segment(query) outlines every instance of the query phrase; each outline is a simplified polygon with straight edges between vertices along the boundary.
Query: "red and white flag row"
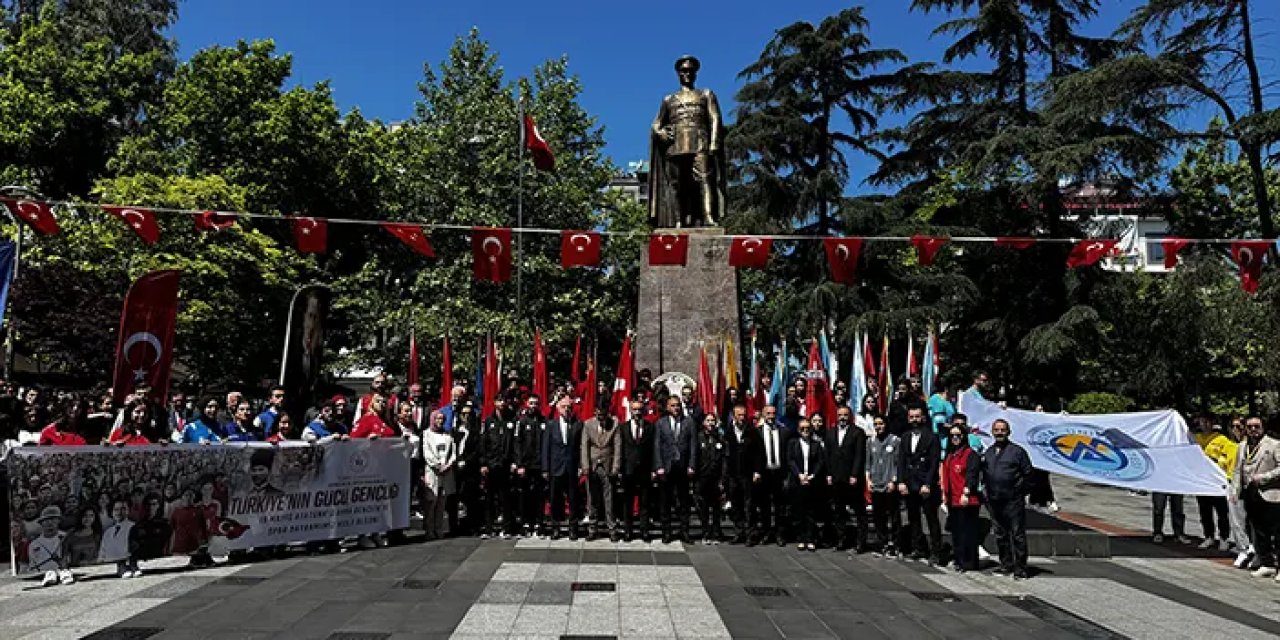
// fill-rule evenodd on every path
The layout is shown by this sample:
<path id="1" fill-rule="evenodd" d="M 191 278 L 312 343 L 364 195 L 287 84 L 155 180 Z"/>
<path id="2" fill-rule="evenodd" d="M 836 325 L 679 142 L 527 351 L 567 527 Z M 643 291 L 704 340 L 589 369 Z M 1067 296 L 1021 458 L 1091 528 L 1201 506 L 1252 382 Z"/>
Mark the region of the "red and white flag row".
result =
<path id="1" fill-rule="evenodd" d="M 860 255 L 865 241 L 904 240 L 900 238 L 825 237 L 821 238 L 800 238 L 793 236 L 730 236 L 728 263 L 733 268 L 764 269 L 768 263 L 775 239 L 822 241 L 832 280 L 847 285 L 855 284 Z M 512 233 L 557 233 L 553 230 L 470 227 L 475 277 L 482 281 L 507 282 L 512 276 Z M 1164 255 L 1164 268 L 1171 269 L 1177 265 L 1179 252 L 1196 242 L 1228 243 L 1233 262 L 1238 266 L 1242 287 L 1251 294 L 1257 290 L 1262 267 L 1274 241 L 1249 239 L 1208 241 L 1173 237 L 1159 239 Z M 595 267 L 601 264 L 603 232 L 584 230 L 560 230 L 562 268 Z M 1022 236 L 954 239 L 946 236 L 915 235 L 908 238 L 922 266 L 931 266 L 942 249 L 950 242 L 983 242 L 1014 250 L 1025 250 L 1045 240 Z M 330 220 L 325 218 L 289 215 L 296 247 L 300 253 L 325 254 L 328 248 L 328 224 L 371 224 L 367 221 Z M 647 256 L 650 266 L 686 266 L 689 258 L 689 234 L 664 232 L 649 234 Z M 50 202 L 0 197 L 14 217 L 41 235 L 53 235 L 61 232 Z M 1065 260 L 1068 268 L 1082 268 L 1096 264 L 1099 260 L 1120 255 L 1118 239 L 1094 239 L 1075 240 L 1053 239 L 1048 242 L 1074 242 Z M 102 210 L 125 223 L 146 245 L 156 244 L 160 235 L 155 210 L 142 207 L 99 205 Z M 415 252 L 429 258 L 437 257 L 429 237 L 433 225 L 384 221 L 375 223 Z M 217 211 L 177 211 L 190 216 L 197 230 L 211 232 L 231 227 L 239 217 L 268 217 Z"/>

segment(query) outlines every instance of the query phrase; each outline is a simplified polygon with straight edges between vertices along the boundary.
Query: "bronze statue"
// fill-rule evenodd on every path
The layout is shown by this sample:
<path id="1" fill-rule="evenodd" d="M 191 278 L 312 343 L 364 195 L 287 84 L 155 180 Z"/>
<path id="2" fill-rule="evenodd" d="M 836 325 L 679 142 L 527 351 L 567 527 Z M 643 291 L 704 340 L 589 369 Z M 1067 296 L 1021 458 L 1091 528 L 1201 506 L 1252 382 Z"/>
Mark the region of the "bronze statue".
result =
<path id="1" fill-rule="evenodd" d="M 726 188 L 724 142 L 724 129 L 717 99 L 712 91 L 693 87 L 701 64 L 694 56 L 683 56 L 674 63 L 681 87 L 678 91 L 665 97 L 651 128 L 649 221 L 655 228 L 673 228 L 703 226 L 715 226 L 724 216 Z"/>

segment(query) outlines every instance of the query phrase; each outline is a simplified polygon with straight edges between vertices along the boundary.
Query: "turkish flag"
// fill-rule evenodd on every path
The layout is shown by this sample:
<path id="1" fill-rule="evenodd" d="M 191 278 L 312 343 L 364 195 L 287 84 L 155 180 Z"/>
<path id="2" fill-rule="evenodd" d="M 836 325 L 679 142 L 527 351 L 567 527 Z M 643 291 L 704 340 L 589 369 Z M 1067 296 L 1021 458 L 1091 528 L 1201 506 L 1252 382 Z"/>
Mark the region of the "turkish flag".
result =
<path id="1" fill-rule="evenodd" d="M 858 260 L 863 242 L 862 238 L 825 238 L 823 242 L 831 273 L 832 279 L 836 282 L 851 286 L 855 284 Z"/>
<path id="2" fill-rule="evenodd" d="M 511 228 L 474 228 L 472 234 L 473 270 L 476 280 L 495 282 L 506 282 L 510 280 L 512 263 L 511 250 Z"/>
<path id="3" fill-rule="evenodd" d="M 650 266 L 683 266 L 687 264 L 688 248 L 688 236 L 684 234 L 652 234 L 649 239 L 649 246 L 648 253 Z"/>
<path id="4" fill-rule="evenodd" d="M 59 233 L 59 227 L 48 203 L 29 200 L 1 199 L 15 218 L 23 222 L 39 233 L 45 235 L 54 235 Z"/>
<path id="5" fill-rule="evenodd" d="M 408 223 L 398 223 L 384 222 L 381 226 L 398 239 L 417 253 L 429 258 L 436 258 L 435 252 L 421 225 Z"/>
<path id="6" fill-rule="evenodd" d="M 598 401 L 597 394 L 597 373 L 594 358 L 587 363 L 587 373 L 585 381 L 577 388 L 579 401 L 576 408 L 578 419 L 583 422 L 595 417 L 595 407 Z"/>
<path id="7" fill-rule="evenodd" d="M 234 225 L 236 218 L 235 214 L 221 212 L 209 210 L 192 214 L 193 220 L 198 231 L 215 231 L 224 229 Z"/>
<path id="8" fill-rule="evenodd" d="M 127 207 L 103 206 L 103 210 L 120 219 L 128 225 L 145 244 L 152 245 L 158 241 L 160 233 L 154 213 L 146 209 Z"/>
<path id="9" fill-rule="evenodd" d="M 629 333 L 624 340 L 620 354 L 614 386 L 610 404 L 610 411 L 619 424 L 624 424 L 629 418 L 629 408 L 633 382 L 634 369 L 633 356 L 631 348 L 631 337 Z"/>
<path id="10" fill-rule="evenodd" d="M 933 237 L 921 235 L 915 235 L 911 237 L 911 243 L 917 250 L 919 262 L 922 266 L 929 266 L 933 264 L 935 257 L 938 252 L 950 239 L 946 237 Z"/>
<path id="11" fill-rule="evenodd" d="M 997 237 L 995 241 L 995 246 L 1005 247 L 1020 250 L 1026 249 L 1032 246 L 1036 243 L 1036 239 L 1029 237 Z"/>
<path id="12" fill-rule="evenodd" d="M 1164 266 L 1167 270 L 1175 268 L 1178 262 L 1178 255 L 1180 251 L 1191 243 L 1189 239 L 1173 237 L 1167 237 L 1160 240 L 1161 246 L 1164 253 Z"/>
<path id="13" fill-rule="evenodd" d="M 489 336 L 484 369 L 483 401 L 480 419 L 485 420 L 494 413 L 501 386 L 499 378 L 497 349 L 492 337 Z"/>
<path id="14" fill-rule="evenodd" d="M 1100 259 L 1113 253 L 1119 241 L 1112 239 L 1090 239 L 1077 242 L 1073 247 L 1067 258 L 1066 265 L 1071 268 L 1077 268 L 1090 266 L 1094 264 Z"/>
<path id="15" fill-rule="evenodd" d="M 451 350 L 447 334 L 443 340 L 442 366 L 441 381 L 441 395 L 439 400 L 438 409 L 452 404 L 452 389 L 453 385 L 452 376 Z"/>
<path id="16" fill-rule="evenodd" d="M 590 231 L 563 230 L 562 234 L 561 251 L 561 266 L 566 269 L 574 267 L 593 267 L 599 265 L 601 254 L 601 237 L 598 232 Z"/>
<path id="17" fill-rule="evenodd" d="M 543 171 L 553 171 L 555 167 L 555 159 L 549 145 L 541 135 L 532 116 L 525 114 L 524 119 L 524 141 L 526 148 L 530 151 L 535 167 Z"/>
<path id="18" fill-rule="evenodd" d="M 1239 268 L 1241 286 L 1244 291 L 1251 294 L 1255 293 L 1258 289 L 1262 266 L 1266 255 L 1272 245 L 1272 241 L 1266 240 L 1236 240 L 1231 243 L 1231 255 L 1233 260 Z"/>
<path id="19" fill-rule="evenodd" d="M 535 329 L 535 336 L 533 356 L 532 376 L 533 394 L 537 395 L 543 404 L 543 410 L 550 405 L 548 375 L 543 345 L 539 329 Z"/>
<path id="20" fill-rule="evenodd" d="M 729 262 L 731 267 L 740 268 L 765 269 L 768 260 L 772 242 L 771 238 L 753 237 L 735 237 L 732 242 L 729 253 Z"/>
<path id="21" fill-rule="evenodd" d="M 149 273 L 139 278 L 131 287 L 125 298 L 118 337 L 112 390 L 114 401 L 119 404 L 140 385 L 150 386 L 150 398 L 162 405 L 167 398 L 174 344 L 180 272 L 175 270 L 164 270 Z"/>
<path id="22" fill-rule="evenodd" d="M 324 254 L 327 249 L 327 219 L 297 216 L 290 216 L 294 233 L 297 250 L 302 253 L 313 253 Z"/>

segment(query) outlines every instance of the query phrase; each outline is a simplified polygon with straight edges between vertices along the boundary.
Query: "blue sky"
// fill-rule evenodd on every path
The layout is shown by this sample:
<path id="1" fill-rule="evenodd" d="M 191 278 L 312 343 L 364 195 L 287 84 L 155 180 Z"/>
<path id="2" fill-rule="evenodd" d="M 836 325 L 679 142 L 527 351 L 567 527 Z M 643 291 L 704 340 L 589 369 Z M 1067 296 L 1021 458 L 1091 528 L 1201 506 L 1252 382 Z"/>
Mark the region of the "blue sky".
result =
<path id="1" fill-rule="evenodd" d="M 213 44 L 230 45 L 238 39 L 274 39 L 280 51 L 294 54 L 294 83 L 309 84 L 328 79 L 343 110 L 358 106 L 365 115 L 393 122 L 411 116 L 424 63 L 439 64 L 456 37 L 475 26 L 491 44 L 509 78 L 528 74 L 539 61 L 564 55 L 584 84 L 583 106 L 604 125 L 609 154 L 619 164 L 647 156 L 647 128 L 661 97 L 676 86 L 671 62 L 684 52 L 696 55 L 704 62 L 699 84 L 717 92 L 726 111 L 731 111 L 737 72 L 754 60 L 775 29 L 798 20 L 817 21 L 851 4 L 826 0 L 765 1 L 761 0 L 651 0 L 646 3 L 598 1 L 517 2 L 510 0 L 366 0 L 359 2 L 324 0 L 186 0 L 174 31 L 182 58 Z M 864 0 L 874 46 L 900 49 L 914 61 L 938 61 L 947 41 L 929 34 L 945 17 L 908 12 L 909 0 Z M 1261 56 L 1280 49 L 1275 32 L 1280 2 L 1253 2 Z M 1099 34 L 1112 30 L 1137 0 L 1103 0 L 1107 10 L 1087 30 Z M 1276 78 L 1275 59 L 1263 61 L 1264 75 Z M 855 168 L 855 181 L 868 170 Z"/>

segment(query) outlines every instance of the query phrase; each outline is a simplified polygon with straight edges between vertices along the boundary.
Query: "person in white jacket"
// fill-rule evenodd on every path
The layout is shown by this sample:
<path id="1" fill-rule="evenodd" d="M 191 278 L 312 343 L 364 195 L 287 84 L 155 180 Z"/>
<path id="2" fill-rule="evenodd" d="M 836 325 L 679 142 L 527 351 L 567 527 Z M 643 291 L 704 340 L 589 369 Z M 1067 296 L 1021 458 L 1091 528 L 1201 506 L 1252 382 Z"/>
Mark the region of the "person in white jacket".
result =
<path id="1" fill-rule="evenodd" d="M 424 528 L 428 539 L 439 539 L 443 533 L 447 497 L 454 492 L 454 465 L 456 461 L 456 445 L 452 435 L 444 431 L 445 415 L 437 410 L 431 414 L 430 429 L 422 435 L 422 454 L 425 467 L 423 478 L 426 490 L 427 511 L 424 515 Z"/>

